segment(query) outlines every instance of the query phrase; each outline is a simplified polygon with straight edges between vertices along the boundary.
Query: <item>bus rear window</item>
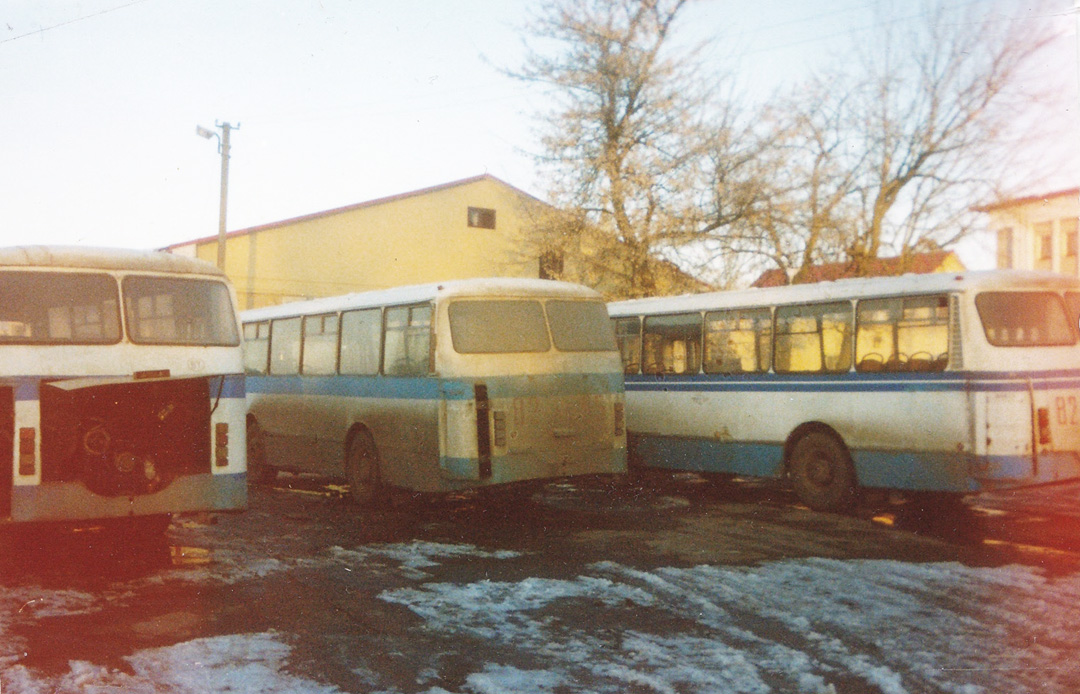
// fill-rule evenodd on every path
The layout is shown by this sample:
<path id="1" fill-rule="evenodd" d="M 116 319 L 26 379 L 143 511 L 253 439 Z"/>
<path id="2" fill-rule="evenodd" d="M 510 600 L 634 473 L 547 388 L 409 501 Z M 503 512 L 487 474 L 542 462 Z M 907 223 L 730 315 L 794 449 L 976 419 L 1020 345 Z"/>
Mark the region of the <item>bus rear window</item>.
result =
<path id="1" fill-rule="evenodd" d="M 490 354 L 507 353 L 547 352 L 550 346 L 543 309 L 539 301 L 531 300 L 459 300 L 451 303 L 448 308 L 452 341 L 455 351 L 465 354 L 476 353 Z"/>
<path id="2" fill-rule="evenodd" d="M 553 300 L 546 304 L 552 336 L 556 349 L 569 352 L 580 351 L 615 351 L 614 333 L 604 303 L 597 301 L 581 301 Z"/>
<path id="3" fill-rule="evenodd" d="M 1052 292 L 985 292 L 976 296 L 976 305 L 987 339 L 992 345 L 1004 347 L 1056 346 L 1076 344 L 1076 332 L 1069 321 L 1061 296 Z"/>
<path id="4" fill-rule="evenodd" d="M 9 272 L 0 272 L 0 344 L 110 344 L 120 341 L 120 328 L 117 285 L 112 277 L 102 274 L 50 272 Z"/>
<path id="5" fill-rule="evenodd" d="M 228 288 L 223 282 L 209 280 L 194 280 L 147 276 L 130 276 L 123 279 L 124 304 L 130 339 L 138 344 L 209 345 L 232 346 L 239 344 L 239 337 Z"/>

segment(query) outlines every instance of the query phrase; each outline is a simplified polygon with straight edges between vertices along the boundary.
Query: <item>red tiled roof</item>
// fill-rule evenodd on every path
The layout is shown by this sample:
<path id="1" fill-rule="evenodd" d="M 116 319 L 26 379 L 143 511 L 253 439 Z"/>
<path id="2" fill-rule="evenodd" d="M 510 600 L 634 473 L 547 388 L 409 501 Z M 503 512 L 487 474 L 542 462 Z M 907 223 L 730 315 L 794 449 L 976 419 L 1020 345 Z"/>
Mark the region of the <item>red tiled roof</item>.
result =
<path id="1" fill-rule="evenodd" d="M 929 252 L 888 258 L 878 258 L 867 261 L 865 271 L 858 276 L 895 276 L 907 273 L 926 274 L 936 272 L 951 254 L 950 250 Z M 843 279 L 857 276 L 855 265 L 851 260 L 812 266 L 803 269 L 800 283 L 810 283 Z M 774 269 L 763 272 L 751 286 L 756 287 L 768 287 L 783 286 L 789 284 L 788 276 L 783 269 Z"/>

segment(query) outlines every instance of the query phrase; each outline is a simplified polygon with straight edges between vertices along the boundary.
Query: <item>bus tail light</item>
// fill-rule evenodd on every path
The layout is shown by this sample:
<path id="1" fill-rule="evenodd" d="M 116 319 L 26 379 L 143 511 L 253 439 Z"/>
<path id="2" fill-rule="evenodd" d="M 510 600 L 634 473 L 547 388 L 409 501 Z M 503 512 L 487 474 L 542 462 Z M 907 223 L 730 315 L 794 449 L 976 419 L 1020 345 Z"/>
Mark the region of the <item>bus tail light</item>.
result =
<path id="1" fill-rule="evenodd" d="M 36 429 L 32 427 L 24 427 L 19 429 L 19 474 L 26 476 L 34 475 L 36 470 Z"/>
<path id="2" fill-rule="evenodd" d="M 616 437 L 622 437 L 625 433 L 625 407 L 623 402 L 616 402 L 614 405 L 614 433 Z"/>
<path id="3" fill-rule="evenodd" d="M 229 465 L 228 452 L 229 426 L 228 423 L 221 422 L 215 425 L 215 465 L 218 467 L 225 467 Z"/>
<path id="4" fill-rule="evenodd" d="M 496 447 L 505 447 L 507 444 L 507 436 L 506 413 L 503 411 L 492 411 L 493 431 L 493 445 Z"/>
<path id="5" fill-rule="evenodd" d="M 1051 436 L 1050 417 L 1048 408 L 1038 408 L 1037 413 L 1038 441 L 1040 445 L 1046 445 L 1051 443 Z"/>

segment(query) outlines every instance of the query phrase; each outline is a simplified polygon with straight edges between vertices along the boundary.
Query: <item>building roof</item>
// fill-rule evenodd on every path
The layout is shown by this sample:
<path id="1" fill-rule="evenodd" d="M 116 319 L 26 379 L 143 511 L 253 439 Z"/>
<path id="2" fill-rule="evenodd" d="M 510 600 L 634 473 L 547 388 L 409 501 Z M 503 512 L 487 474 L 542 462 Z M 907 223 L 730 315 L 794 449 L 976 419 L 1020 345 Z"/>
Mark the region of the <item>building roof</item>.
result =
<path id="1" fill-rule="evenodd" d="M 956 257 L 951 251 L 942 250 L 896 257 L 869 259 L 863 269 L 861 276 L 877 277 L 886 276 L 896 276 L 909 273 L 918 274 L 926 274 L 938 271 L 950 256 Z M 800 283 L 810 283 L 836 280 L 856 277 L 856 265 L 851 261 L 844 261 L 811 266 L 801 269 Z M 784 286 L 792 283 L 783 269 L 773 269 L 763 273 L 750 285 L 755 288 Z"/>
<path id="2" fill-rule="evenodd" d="M 1047 193 L 1007 199 L 974 208 L 978 212 L 988 212 L 1031 204 L 1034 203 L 1048 201 L 1055 198 L 1071 196 L 1076 197 L 1080 197 L 1080 188 L 1076 187 Z"/>
<path id="3" fill-rule="evenodd" d="M 413 197 L 425 195 L 486 180 L 500 184 L 523 196 L 542 204 L 546 204 L 534 196 L 489 174 L 475 176 L 437 185 L 362 202 L 256 226 L 228 232 L 225 237 L 231 238 L 280 227 L 286 226 L 389 203 Z M 196 239 L 176 243 L 166 246 L 163 250 L 172 250 L 187 245 L 216 241 L 218 237 L 214 234 Z"/>

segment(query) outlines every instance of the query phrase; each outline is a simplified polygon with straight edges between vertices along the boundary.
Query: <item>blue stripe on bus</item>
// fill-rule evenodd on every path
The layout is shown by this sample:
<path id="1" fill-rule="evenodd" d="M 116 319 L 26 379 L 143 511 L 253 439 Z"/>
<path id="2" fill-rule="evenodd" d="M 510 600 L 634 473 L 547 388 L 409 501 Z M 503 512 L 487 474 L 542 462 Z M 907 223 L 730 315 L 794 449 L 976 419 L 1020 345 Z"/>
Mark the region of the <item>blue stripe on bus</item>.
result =
<path id="1" fill-rule="evenodd" d="M 441 378 L 436 376 L 409 377 L 361 376 L 247 376 L 247 392 L 254 394 L 284 394 L 399 399 L 438 400 L 468 400 L 474 397 L 473 383 L 486 384 L 489 398 L 515 397 L 524 394 L 532 396 L 590 394 L 623 392 L 622 374 L 597 374 L 547 374 L 524 376 L 479 377 L 468 379 Z"/>
<path id="2" fill-rule="evenodd" d="M 894 451 L 855 449 L 850 452 L 860 486 L 918 491 L 972 492 L 1011 485 L 1049 483 L 1074 477 L 1080 464 L 1071 452 L 1040 452 L 1037 468 L 1030 456 L 978 456 L 968 453 L 945 451 Z M 631 457 L 650 467 L 699 472 L 712 472 L 761 477 L 775 477 L 781 473 L 784 444 L 764 442 L 735 442 L 703 439 L 635 434 L 633 438 Z"/>
<path id="3" fill-rule="evenodd" d="M 35 401 L 39 399 L 39 388 L 41 380 L 46 379 L 52 381 L 82 378 L 86 376 L 19 376 L 0 378 L 0 386 L 8 386 L 14 388 L 15 401 Z M 210 393 L 213 398 L 238 399 L 245 399 L 245 376 L 241 374 L 225 374 L 222 391 L 218 395 L 218 385 L 221 375 L 205 376 L 177 376 L 177 380 L 187 378 L 207 378 L 211 380 L 210 387 Z M 102 378 L 124 378 L 124 375 L 100 376 L 99 377 Z"/>
<path id="4" fill-rule="evenodd" d="M 627 376 L 625 388 L 629 392 L 668 392 L 750 391 L 765 392 L 915 392 L 974 391 L 1026 391 L 1030 386 L 1036 390 L 1046 390 L 1066 388 L 1080 388 L 1080 371 L 1059 371 L 1037 372 L 957 372 L 889 374 L 872 373 L 798 374 L 714 375 L 710 374 L 649 376 L 635 375 Z"/>

